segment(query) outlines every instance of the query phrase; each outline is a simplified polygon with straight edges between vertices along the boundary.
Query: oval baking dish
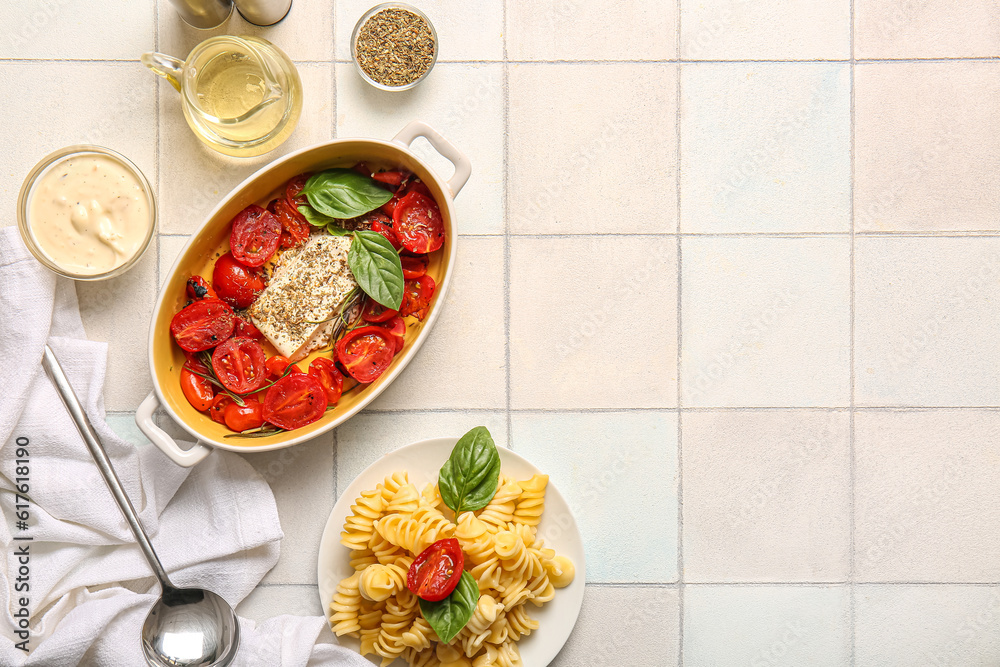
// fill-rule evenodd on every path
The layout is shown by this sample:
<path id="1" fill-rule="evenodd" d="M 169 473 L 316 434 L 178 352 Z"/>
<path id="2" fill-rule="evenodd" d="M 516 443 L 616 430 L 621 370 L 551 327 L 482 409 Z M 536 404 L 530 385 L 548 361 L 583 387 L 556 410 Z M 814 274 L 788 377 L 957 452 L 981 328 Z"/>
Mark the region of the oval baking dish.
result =
<path id="1" fill-rule="evenodd" d="M 232 451 L 272 451 L 307 441 L 340 425 L 371 402 L 396 378 L 421 346 L 437 318 L 449 288 L 457 250 L 453 200 L 471 175 L 471 163 L 459 150 L 424 122 L 411 122 L 390 141 L 371 139 L 338 139 L 294 152 L 269 164 L 238 185 L 214 209 L 182 250 L 162 287 L 153 311 L 148 341 L 148 355 L 154 390 L 138 407 L 135 420 L 141 431 L 177 464 L 187 467 L 197 464 L 216 447 Z M 213 263 L 217 252 L 227 248 L 232 218 L 251 203 L 266 205 L 269 197 L 295 175 L 333 167 L 348 167 L 361 161 L 381 167 L 397 167 L 411 171 L 429 187 L 440 207 L 445 227 L 444 249 L 431 257 L 428 273 L 439 284 L 425 319 L 416 329 L 416 336 L 407 335 L 404 350 L 396 356 L 388 370 L 363 390 L 349 393 L 319 421 L 302 428 L 262 438 L 224 438 L 233 432 L 193 408 L 182 393 L 179 378 L 185 358 L 181 349 L 172 342 L 169 327 L 172 316 L 186 304 L 185 283 L 190 276 L 203 274 Z M 455 172 L 449 180 L 444 181 L 408 147 L 418 137 L 424 137 L 442 155 L 454 164 Z M 153 412 L 160 407 L 198 442 L 190 450 L 181 449 L 172 437 L 153 423 Z"/>

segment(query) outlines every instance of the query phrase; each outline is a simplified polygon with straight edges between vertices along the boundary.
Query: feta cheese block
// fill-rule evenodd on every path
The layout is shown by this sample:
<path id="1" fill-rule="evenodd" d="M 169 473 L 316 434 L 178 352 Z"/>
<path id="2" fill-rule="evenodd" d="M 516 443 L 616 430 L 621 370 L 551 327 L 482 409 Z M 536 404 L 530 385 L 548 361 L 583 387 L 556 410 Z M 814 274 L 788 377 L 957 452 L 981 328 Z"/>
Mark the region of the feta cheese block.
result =
<path id="1" fill-rule="evenodd" d="M 328 345 L 335 326 L 335 319 L 358 286 L 348 267 L 347 258 L 352 238 L 321 233 L 312 235 L 302 248 L 286 250 L 275 267 L 270 283 L 248 310 L 252 322 L 281 355 L 288 357 L 293 362 L 302 359 L 312 351 Z"/>

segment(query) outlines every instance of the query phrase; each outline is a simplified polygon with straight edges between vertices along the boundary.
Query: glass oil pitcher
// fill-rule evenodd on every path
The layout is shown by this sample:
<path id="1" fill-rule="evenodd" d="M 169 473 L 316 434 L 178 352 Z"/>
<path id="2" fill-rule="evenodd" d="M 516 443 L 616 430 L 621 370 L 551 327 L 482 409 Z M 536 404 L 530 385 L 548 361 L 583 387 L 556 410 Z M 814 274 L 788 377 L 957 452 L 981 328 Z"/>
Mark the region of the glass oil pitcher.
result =
<path id="1" fill-rule="evenodd" d="M 302 101 L 301 81 L 291 60 L 279 49 L 265 40 L 255 37 L 218 36 L 207 39 L 193 49 L 185 62 L 160 53 L 145 53 L 141 58 L 142 63 L 167 80 L 181 93 L 183 112 L 190 127 L 199 138 L 214 150 L 231 156 L 246 157 L 261 155 L 277 147 L 292 133 L 300 116 Z"/>

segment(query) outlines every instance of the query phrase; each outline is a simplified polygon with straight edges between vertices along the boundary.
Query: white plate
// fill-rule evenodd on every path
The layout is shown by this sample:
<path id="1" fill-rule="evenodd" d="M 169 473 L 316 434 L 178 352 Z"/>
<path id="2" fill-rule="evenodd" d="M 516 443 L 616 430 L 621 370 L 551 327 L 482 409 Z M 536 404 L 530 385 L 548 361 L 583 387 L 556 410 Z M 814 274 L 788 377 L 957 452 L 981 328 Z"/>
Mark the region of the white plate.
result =
<path id="1" fill-rule="evenodd" d="M 581 535 L 567 502 L 550 481 L 546 489 L 545 508 L 538 534 L 556 552 L 571 559 L 576 567 L 575 579 L 568 587 L 556 590 L 555 598 L 541 608 L 530 606 L 530 615 L 541 623 L 539 629 L 519 641 L 518 645 L 525 667 L 544 667 L 551 662 L 569 638 L 582 606 L 585 586 L 585 558 Z M 340 544 L 340 536 L 351 506 L 364 490 L 374 489 L 387 475 L 400 470 L 408 471 L 410 480 L 419 490 L 427 483 L 437 480 L 438 471 L 448 458 L 459 438 L 452 437 L 425 440 L 403 447 L 382 457 L 359 475 L 341 495 L 330 515 L 321 540 L 318 565 L 319 595 L 328 620 L 330 605 L 338 582 L 354 573 L 349 564 L 350 550 Z M 542 472 L 520 455 L 498 446 L 504 473 L 521 481 Z M 360 643 L 354 638 L 342 637 L 340 643 L 356 651 Z M 395 665 L 406 664 L 401 660 L 396 660 Z"/>

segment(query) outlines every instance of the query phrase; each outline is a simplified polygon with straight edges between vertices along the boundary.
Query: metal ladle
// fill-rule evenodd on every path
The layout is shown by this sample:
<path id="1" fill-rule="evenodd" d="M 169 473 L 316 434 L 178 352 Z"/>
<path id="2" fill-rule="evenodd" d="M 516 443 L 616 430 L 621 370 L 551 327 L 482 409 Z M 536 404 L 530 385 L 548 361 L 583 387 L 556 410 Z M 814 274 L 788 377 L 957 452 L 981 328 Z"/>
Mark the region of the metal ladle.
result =
<path id="1" fill-rule="evenodd" d="M 171 584 L 122 486 L 100 441 L 52 350 L 46 344 L 42 362 L 84 440 L 133 533 L 142 552 L 161 586 L 161 596 L 147 615 L 142 630 L 142 646 L 147 662 L 154 667 L 224 667 L 234 660 L 239 643 L 239 626 L 234 610 L 222 597 L 208 590 L 193 588 L 178 589 Z"/>

